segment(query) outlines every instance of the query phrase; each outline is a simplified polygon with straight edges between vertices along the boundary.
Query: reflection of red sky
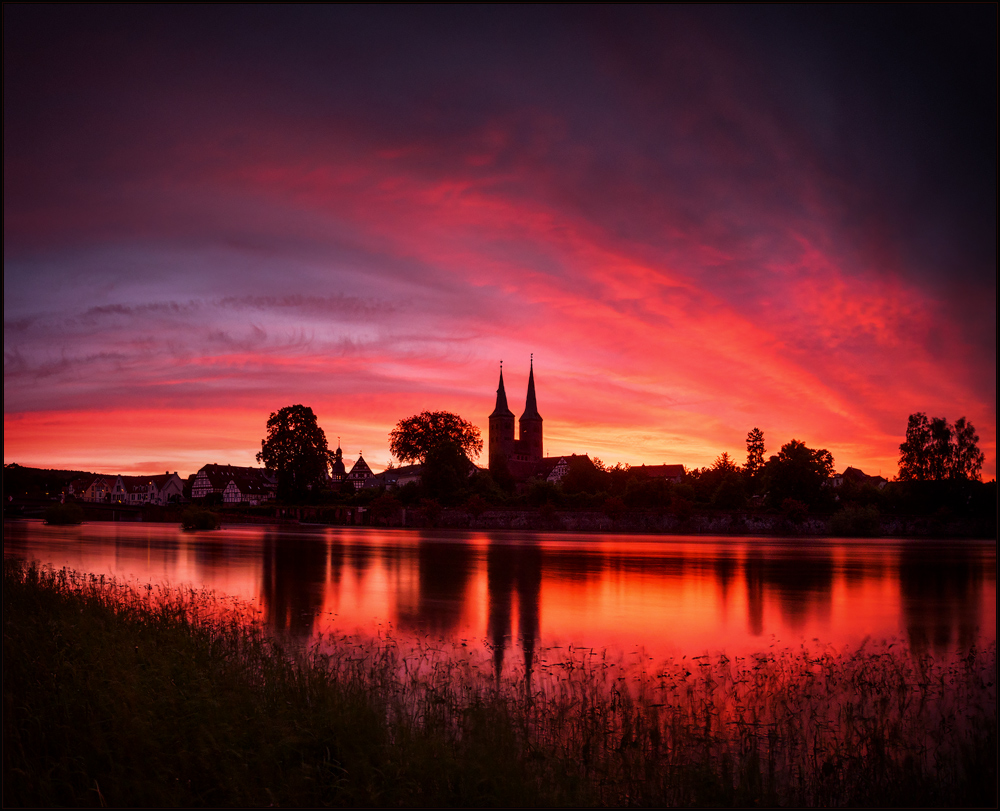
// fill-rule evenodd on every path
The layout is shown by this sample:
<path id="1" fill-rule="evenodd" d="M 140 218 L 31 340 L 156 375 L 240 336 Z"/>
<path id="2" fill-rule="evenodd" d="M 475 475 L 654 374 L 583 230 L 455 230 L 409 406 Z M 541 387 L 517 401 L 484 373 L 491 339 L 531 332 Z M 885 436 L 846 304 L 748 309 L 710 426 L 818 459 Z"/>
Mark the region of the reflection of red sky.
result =
<path id="1" fill-rule="evenodd" d="M 227 558 L 225 566 L 208 567 L 197 559 L 194 539 L 181 534 L 175 546 L 171 541 L 179 534 L 172 528 L 166 529 L 161 525 L 145 526 L 130 524 L 103 523 L 89 526 L 88 530 L 47 528 L 47 542 L 28 545 L 25 549 L 26 557 L 48 563 L 58 569 L 64 567 L 75 571 L 106 575 L 137 585 L 152 583 L 172 587 L 206 587 L 221 596 L 232 597 L 242 601 L 255 602 L 260 599 L 261 563 L 258 554 L 248 558 Z M 115 544 L 113 538 L 121 538 L 123 542 Z M 228 541 L 238 543 L 230 534 Z M 170 540 L 164 546 L 164 536 Z"/>
<path id="2" fill-rule="evenodd" d="M 642 649 L 655 658 L 721 652 L 742 655 L 772 646 L 855 647 L 865 641 L 904 640 L 907 635 L 898 578 L 899 548 L 891 544 L 844 544 L 834 547 L 829 592 L 804 591 L 784 596 L 781 581 L 767 581 L 757 596 L 762 599 L 759 634 L 753 628 L 747 582 L 741 562 L 752 552 L 777 562 L 789 553 L 764 541 L 710 540 L 645 543 L 602 542 L 592 537 L 583 542 L 542 540 L 545 558 L 538 608 L 541 647 L 605 648 L 626 653 Z M 52 528 L 29 522 L 5 527 L 5 554 L 17 553 L 60 567 L 112 575 L 140 584 L 148 582 L 200 587 L 262 605 L 262 529 L 230 528 L 219 533 L 188 535 L 163 525 L 89 524 L 77 529 Z M 335 578 L 331 569 L 317 573 L 325 593 L 312 630 L 326 634 L 390 634 L 402 639 L 420 635 L 421 601 L 417 535 L 401 531 L 381 533 L 344 530 L 312 531 L 313 542 L 328 545 L 339 541 L 362 546 L 366 565 L 355 567 L 351 553 L 342 558 Z M 478 643 L 486 638 L 490 597 L 487 579 L 486 552 L 481 537 L 472 539 L 471 571 L 454 615 L 453 639 Z M 977 581 L 979 607 L 974 608 L 982 640 L 996 638 L 996 580 L 987 576 Z M 718 544 L 734 565 L 724 587 L 711 563 L 712 544 Z M 509 626 L 515 637 L 519 631 L 519 593 L 513 593 Z M 572 552 L 574 565 L 561 571 L 560 555 Z M 580 555 L 594 556 L 586 568 L 580 569 Z M 405 628 L 398 621 L 402 615 L 411 617 Z M 815 547 L 823 555 L 831 547 Z M 210 546 L 195 547 L 207 539 Z"/>

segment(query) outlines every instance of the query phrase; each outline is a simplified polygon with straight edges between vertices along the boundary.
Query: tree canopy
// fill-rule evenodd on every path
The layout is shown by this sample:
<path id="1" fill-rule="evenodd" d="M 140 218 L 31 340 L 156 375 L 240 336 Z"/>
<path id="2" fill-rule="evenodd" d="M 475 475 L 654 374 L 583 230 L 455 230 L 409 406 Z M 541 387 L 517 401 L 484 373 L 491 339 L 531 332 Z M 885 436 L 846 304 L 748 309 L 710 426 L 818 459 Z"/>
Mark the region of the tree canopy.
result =
<path id="1" fill-rule="evenodd" d="M 903 481 L 939 481 L 947 479 L 979 480 L 984 457 L 978 446 L 979 438 L 973 426 L 962 417 L 952 426 L 945 418 L 935 417 L 929 419 L 925 413 L 918 412 L 909 415 L 905 440 L 899 447 L 900 453 L 898 480 Z"/>
<path id="2" fill-rule="evenodd" d="M 810 449 L 803 442 L 793 439 L 782 447 L 778 455 L 765 464 L 763 471 L 768 498 L 773 506 L 779 506 L 788 498 L 813 507 L 823 500 L 823 486 L 833 474 L 834 461 L 830 452 L 824 449 Z"/>
<path id="3" fill-rule="evenodd" d="M 255 458 L 276 473 L 278 478 L 278 496 L 283 499 L 303 498 L 311 489 L 317 490 L 325 484 L 330 453 L 324 431 L 318 426 L 317 419 L 311 408 L 300 405 L 292 405 L 272 413 L 267 422 L 267 437 L 261 442 L 262 448 Z"/>
<path id="4" fill-rule="evenodd" d="M 480 455 L 483 445 L 479 429 L 456 414 L 442 411 L 435 412 L 425 411 L 417 415 L 399 421 L 389 436 L 390 454 L 403 462 L 428 462 L 428 455 L 434 455 L 443 446 L 453 446 L 468 458 L 473 459 Z"/>

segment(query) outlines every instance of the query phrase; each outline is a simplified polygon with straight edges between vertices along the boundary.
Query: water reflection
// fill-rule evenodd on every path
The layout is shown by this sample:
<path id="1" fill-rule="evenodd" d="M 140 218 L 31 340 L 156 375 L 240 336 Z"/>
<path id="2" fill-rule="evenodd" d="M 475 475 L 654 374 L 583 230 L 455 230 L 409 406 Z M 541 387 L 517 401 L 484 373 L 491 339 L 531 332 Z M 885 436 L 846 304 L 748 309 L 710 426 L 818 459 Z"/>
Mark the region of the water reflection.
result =
<path id="1" fill-rule="evenodd" d="M 512 640 L 513 603 L 516 599 L 518 609 L 518 638 L 522 649 L 525 672 L 525 686 L 529 685 L 534 661 L 534 653 L 540 630 L 539 609 L 543 565 L 542 550 L 536 544 L 516 545 L 494 540 L 487 552 L 488 609 L 487 636 L 492 648 L 495 678 L 499 682 L 503 671 L 504 657 L 508 640 Z"/>
<path id="2" fill-rule="evenodd" d="M 316 620 L 324 604 L 328 550 L 325 544 L 316 543 L 315 538 L 283 537 L 277 533 L 268 531 L 263 536 L 261 589 L 260 594 L 266 622 L 272 630 L 303 642 L 313 635 Z"/>
<path id="3" fill-rule="evenodd" d="M 966 649 L 976 642 L 979 630 L 984 581 L 974 561 L 957 549 L 944 545 L 904 548 L 900 557 L 901 607 L 911 648 L 921 652 L 943 653 L 955 647 Z"/>
<path id="4" fill-rule="evenodd" d="M 474 552 L 472 548 L 460 543 L 448 544 L 436 543 L 429 539 L 419 543 L 416 550 L 417 589 L 412 598 L 399 606 L 398 627 L 405 630 L 427 632 L 434 636 L 450 637 L 460 634 L 466 592 L 474 569 Z M 401 558 L 399 564 L 404 565 Z"/>
<path id="5" fill-rule="evenodd" d="M 784 625 L 801 632 L 812 617 L 828 616 L 835 573 L 831 549 L 810 549 L 807 554 L 797 551 L 771 549 L 767 554 L 757 549 L 751 552 L 745 569 L 748 597 L 748 614 L 751 618 L 751 632 L 760 635 L 764 629 L 764 600 L 774 598 L 783 617 Z"/>
<path id="6" fill-rule="evenodd" d="M 996 542 L 828 542 L 729 538 L 725 539 L 414 532 L 405 530 L 228 528 L 219 532 L 186 534 L 162 525 L 87 524 L 77 528 L 58 528 L 27 521 L 4 524 L 4 555 L 146 582 L 201 586 L 257 603 L 272 631 L 304 644 L 321 634 L 390 632 L 409 637 L 441 637 L 489 645 L 496 674 L 516 665 L 532 673 L 540 646 L 561 645 L 646 651 L 654 657 L 724 651 L 741 655 L 770 645 L 795 646 L 803 642 L 840 647 L 860 644 L 866 637 L 906 639 L 914 650 L 941 653 L 996 639 Z"/>

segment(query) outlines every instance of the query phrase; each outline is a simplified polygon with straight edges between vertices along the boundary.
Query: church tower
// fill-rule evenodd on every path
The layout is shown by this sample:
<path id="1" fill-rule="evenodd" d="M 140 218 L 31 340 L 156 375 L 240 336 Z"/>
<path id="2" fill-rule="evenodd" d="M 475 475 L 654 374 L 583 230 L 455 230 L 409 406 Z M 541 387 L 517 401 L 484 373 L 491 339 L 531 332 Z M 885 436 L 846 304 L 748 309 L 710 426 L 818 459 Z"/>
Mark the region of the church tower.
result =
<path id="1" fill-rule="evenodd" d="M 519 451 L 526 457 L 526 461 L 536 462 L 543 460 L 543 419 L 539 414 L 537 408 L 533 371 L 533 356 L 532 354 L 525 410 L 519 421 Z"/>
<path id="2" fill-rule="evenodd" d="M 489 419 L 489 469 L 496 469 L 499 464 L 505 469 L 513 454 L 514 448 L 514 422 L 515 416 L 508 407 L 503 378 L 501 361 L 500 375 L 495 408 Z"/>

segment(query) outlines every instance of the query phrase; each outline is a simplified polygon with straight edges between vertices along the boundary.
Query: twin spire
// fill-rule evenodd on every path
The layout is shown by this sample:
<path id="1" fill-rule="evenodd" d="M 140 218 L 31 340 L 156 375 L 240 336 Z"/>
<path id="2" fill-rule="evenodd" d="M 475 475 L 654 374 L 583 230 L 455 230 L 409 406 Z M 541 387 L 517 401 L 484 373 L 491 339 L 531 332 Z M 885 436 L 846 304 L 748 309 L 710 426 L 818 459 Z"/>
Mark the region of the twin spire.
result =
<path id="1" fill-rule="evenodd" d="M 533 355 L 532 353 L 530 369 L 525 411 L 520 420 L 531 419 L 542 420 L 537 409 L 534 380 L 533 375 Z"/>
<path id="2" fill-rule="evenodd" d="M 532 353 L 525 410 L 521 419 L 542 419 L 538 412 L 533 374 L 533 355 Z M 514 414 L 509 410 L 503 379 L 502 361 L 501 360 L 499 383 L 497 391 L 496 407 L 490 417 L 508 416 L 513 418 Z"/>

